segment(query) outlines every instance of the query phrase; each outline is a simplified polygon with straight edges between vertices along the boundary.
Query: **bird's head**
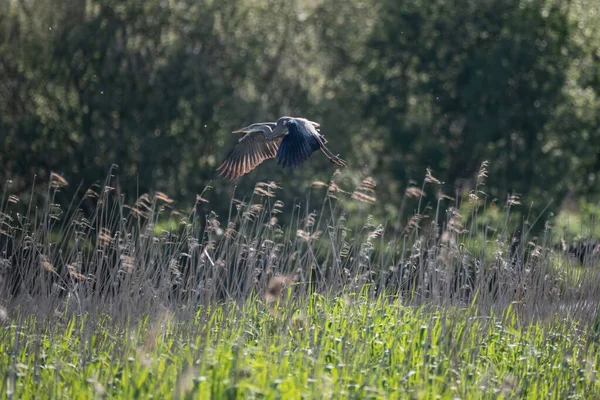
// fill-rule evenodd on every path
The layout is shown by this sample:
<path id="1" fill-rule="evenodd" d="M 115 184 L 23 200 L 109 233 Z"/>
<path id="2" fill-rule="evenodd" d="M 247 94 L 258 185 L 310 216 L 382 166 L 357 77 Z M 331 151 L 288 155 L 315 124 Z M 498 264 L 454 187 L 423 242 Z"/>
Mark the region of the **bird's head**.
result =
<path id="1" fill-rule="evenodd" d="M 277 121 L 277 125 L 285 126 L 286 127 L 293 121 L 294 117 L 285 116 L 278 119 L 280 120 Z"/>
<path id="2" fill-rule="evenodd" d="M 277 128 L 281 130 L 288 127 L 290 124 L 294 123 L 295 119 L 294 117 L 285 116 L 280 118 L 279 119 L 277 122 Z M 287 135 L 289 132 L 284 133 Z"/>

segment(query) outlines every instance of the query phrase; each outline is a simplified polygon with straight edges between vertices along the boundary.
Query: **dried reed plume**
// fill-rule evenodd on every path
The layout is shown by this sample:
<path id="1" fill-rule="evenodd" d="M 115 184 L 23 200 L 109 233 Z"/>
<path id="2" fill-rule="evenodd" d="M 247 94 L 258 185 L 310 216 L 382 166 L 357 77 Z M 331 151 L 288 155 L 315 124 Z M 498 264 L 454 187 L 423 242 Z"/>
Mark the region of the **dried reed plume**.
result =
<path id="1" fill-rule="evenodd" d="M 281 301 L 285 289 L 289 288 L 294 283 L 295 279 L 293 275 L 277 275 L 269 280 L 265 294 L 265 299 L 268 303 L 272 303 Z"/>
<path id="2" fill-rule="evenodd" d="M 356 189 L 353 193 L 351 197 L 357 201 L 372 204 L 376 203 L 376 197 L 374 196 L 376 185 L 375 181 L 370 177 L 366 177 Z"/>
<path id="3" fill-rule="evenodd" d="M 441 184 L 441 183 L 438 179 L 433 176 L 431 170 L 428 168 L 427 167 L 425 181 L 426 183 Z"/>
<path id="4" fill-rule="evenodd" d="M 167 196 L 165 193 L 161 192 L 156 192 L 155 196 L 155 200 L 156 199 L 165 203 L 172 206 L 175 201 Z"/>
<path id="5" fill-rule="evenodd" d="M 405 191 L 405 195 L 410 198 L 413 198 L 426 197 L 426 195 L 423 190 L 415 186 L 409 186 Z"/>
<path id="6" fill-rule="evenodd" d="M 487 178 L 488 174 L 489 165 L 489 161 L 483 161 L 480 167 L 477 177 L 477 185 L 481 185 L 485 184 L 485 179 Z"/>
<path id="7" fill-rule="evenodd" d="M 520 195 L 516 193 L 512 193 L 514 194 L 509 195 L 507 201 L 507 206 L 511 207 L 509 206 L 519 205 L 521 204 L 520 199 Z"/>
<path id="8" fill-rule="evenodd" d="M 68 264 L 67 267 L 70 278 L 71 277 L 76 280 L 83 280 L 87 277 L 84 275 L 79 272 L 79 267 L 73 264 Z"/>
<path id="9" fill-rule="evenodd" d="M 268 197 L 272 198 L 276 196 L 274 192 L 274 190 L 279 189 L 281 188 L 274 182 L 259 182 L 255 185 L 254 194 L 255 194 L 261 197 Z"/>
<path id="10" fill-rule="evenodd" d="M 49 272 L 51 272 L 55 273 L 56 271 L 56 269 L 54 265 L 50 262 L 49 258 L 45 255 L 41 255 L 40 260 L 40 264 L 43 269 Z"/>
<path id="11" fill-rule="evenodd" d="M 297 236 L 306 242 L 309 242 L 313 240 L 317 240 L 321 237 L 322 231 L 316 231 L 312 233 L 312 234 L 304 230 L 297 230 Z"/>
<path id="12" fill-rule="evenodd" d="M 57 173 L 51 172 L 50 177 L 50 188 L 55 189 L 60 189 L 60 188 L 68 186 L 68 183 L 66 179 Z"/>

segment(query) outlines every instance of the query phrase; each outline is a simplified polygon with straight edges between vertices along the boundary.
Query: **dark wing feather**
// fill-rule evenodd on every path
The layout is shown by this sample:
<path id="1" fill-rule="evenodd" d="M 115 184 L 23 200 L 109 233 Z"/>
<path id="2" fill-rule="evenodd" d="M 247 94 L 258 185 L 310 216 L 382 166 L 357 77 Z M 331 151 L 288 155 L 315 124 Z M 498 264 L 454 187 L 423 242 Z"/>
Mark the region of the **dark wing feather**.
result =
<path id="1" fill-rule="evenodd" d="M 288 128 L 288 133 L 284 136 L 276 156 L 279 165 L 293 169 L 309 158 L 311 154 L 321 148 L 321 144 L 317 137 L 302 125 L 302 122 L 296 120 L 289 123 Z"/>
<path id="2" fill-rule="evenodd" d="M 305 119 L 297 119 L 304 122 L 304 125 L 309 132 L 310 130 L 317 139 L 320 145 L 321 150 L 330 161 L 334 164 L 338 166 L 346 166 L 345 161 L 335 155 L 326 147 L 327 141 L 323 135 L 320 132 L 319 124 Z"/>
<path id="3" fill-rule="evenodd" d="M 229 179 L 235 179 L 253 170 L 266 159 L 275 158 L 278 148 L 281 142 L 281 138 L 270 140 L 265 139 L 263 132 L 250 132 L 241 138 L 234 148 L 228 153 L 221 165 L 217 168 L 217 172 L 221 175 Z"/>

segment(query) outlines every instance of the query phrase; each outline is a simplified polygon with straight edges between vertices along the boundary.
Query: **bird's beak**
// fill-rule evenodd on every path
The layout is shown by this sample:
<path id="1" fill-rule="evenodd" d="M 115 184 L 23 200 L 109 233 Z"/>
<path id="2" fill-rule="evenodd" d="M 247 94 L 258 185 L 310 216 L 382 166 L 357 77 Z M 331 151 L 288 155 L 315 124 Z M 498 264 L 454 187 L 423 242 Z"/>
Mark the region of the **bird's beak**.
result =
<path id="1" fill-rule="evenodd" d="M 246 132 L 243 130 L 236 130 L 231 133 L 233 134 L 240 134 Z"/>

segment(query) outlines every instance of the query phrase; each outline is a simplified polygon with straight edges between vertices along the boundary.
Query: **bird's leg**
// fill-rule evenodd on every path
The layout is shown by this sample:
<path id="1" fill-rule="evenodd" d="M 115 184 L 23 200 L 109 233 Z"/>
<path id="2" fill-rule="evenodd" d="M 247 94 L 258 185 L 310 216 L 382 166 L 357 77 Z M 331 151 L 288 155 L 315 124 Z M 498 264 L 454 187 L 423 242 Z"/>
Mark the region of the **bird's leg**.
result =
<path id="1" fill-rule="evenodd" d="M 346 166 L 346 165 L 345 161 L 340 158 L 332 153 L 331 152 L 325 145 L 321 146 L 321 150 L 332 163 L 339 166 Z"/>
<path id="2" fill-rule="evenodd" d="M 334 164 L 340 166 L 346 166 L 346 165 L 345 161 L 340 158 L 332 153 L 325 145 L 327 142 L 324 136 L 325 135 L 320 134 L 317 136 L 320 142 L 320 148 L 321 150 L 330 161 Z"/>

